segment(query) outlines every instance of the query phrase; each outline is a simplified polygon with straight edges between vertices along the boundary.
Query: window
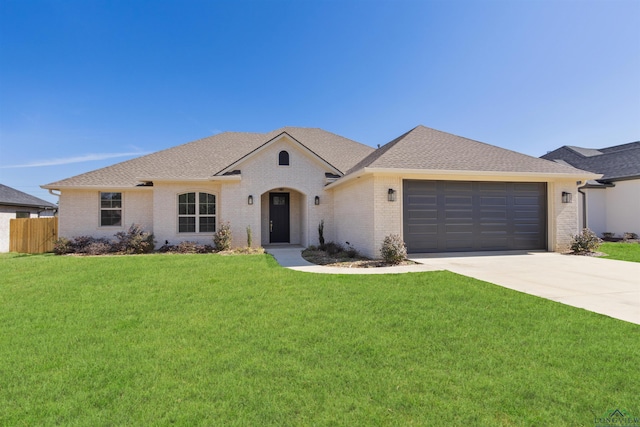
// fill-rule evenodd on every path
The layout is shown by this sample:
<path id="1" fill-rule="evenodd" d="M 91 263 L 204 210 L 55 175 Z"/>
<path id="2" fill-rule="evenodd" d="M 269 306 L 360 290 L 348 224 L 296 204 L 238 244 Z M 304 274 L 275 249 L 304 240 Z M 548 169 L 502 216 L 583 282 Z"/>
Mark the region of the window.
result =
<path id="1" fill-rule="evenodd" d="M 100 226 L 122 226 L 122 193 L 118 192 L 100 192 Z"/>
<path id="2" fill-rule="evenodd" d="M 178 231 L 181 233 L 202 233 L 215 232 L 216 196 L 212 194 L 191 192 L 178 195 Z"/>
<path id="3" fill-rule="evenodd" d="M 289 159 L 289 154 L 288 152 L 283 150 L 284 151 L 280 151 L 279 156 L 279 165 L 283 166 L 287 166 L 290 164 Z"/>
<path id="4" fill-rule="evenodd" d="M 30 212 L 18 211 L 16 213 L 16 218 L 30 218 Z"/>

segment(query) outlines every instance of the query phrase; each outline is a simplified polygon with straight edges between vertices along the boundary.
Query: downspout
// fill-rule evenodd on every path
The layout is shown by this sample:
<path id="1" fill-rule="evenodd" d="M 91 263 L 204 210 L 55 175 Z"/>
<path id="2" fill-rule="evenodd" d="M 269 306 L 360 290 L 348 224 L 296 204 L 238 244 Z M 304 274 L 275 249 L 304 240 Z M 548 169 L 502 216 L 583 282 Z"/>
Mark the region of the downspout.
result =
<path id="1" fill-rule="evenodd" d="M 582 209 L 583 229 L 588 228 L 587 225 L 587 200 L 586 193 L 581 190 L 586 186 L 582 186 L 584 187 L 578 187 L 577 191 L 582 195 Z"/>

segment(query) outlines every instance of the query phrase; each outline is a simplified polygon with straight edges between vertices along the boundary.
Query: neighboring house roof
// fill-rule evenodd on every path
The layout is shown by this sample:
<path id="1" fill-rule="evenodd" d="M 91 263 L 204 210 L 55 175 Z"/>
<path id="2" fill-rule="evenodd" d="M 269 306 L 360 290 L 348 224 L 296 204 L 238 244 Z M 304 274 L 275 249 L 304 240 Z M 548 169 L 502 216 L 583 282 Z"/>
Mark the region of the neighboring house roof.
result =
<path id="1" fill-rule="evenodd" d="M 48 210 L 53 209 L 57 209 L 57 205 L 7 186 L 0 184 L 0 205 L 6 205 L 24 207 L 35 207 Z"/>
<path id="2" fill-rule="evenodd" d="M 630 143 L 598 149 L 591 149 L 573 146 L 563 146 L 540 157 L 541 158 L 572 165 L 577 168 L 604 175 L 598 181 L 606 182 L 624 179 L 636 178 L 640 178 L 640 141 Z"/>
<path id="3" fill-rule="evenodd" d="M 418 126 L 410 131 L 390 142 L 369 155 L 351 169 L 349 173 L 355 172 L 364 168 L 457 171 L 479 171 L 525 173 L 558 174 L 574 174 L 582 172 L 573 167 L 552 162 L 455 135 L 422 126 Z"/>
<path id="4" fill-rule="evenodd" d="M 187 180 L 208 179 L 217 175 L 222 175 L 227 168 L 281 135 L 286 134 L 312 152 L 334 168 L 343 173 L 375 149 L 324 130 L 315 128 L 285 127 L 266 133 L 226 132 L 113 165 L 49 184 L 44 188 L 54 188 L 80 186 L 101 186 L 126 187 L 140 184 L 140 180 L 150 178 L 170 180 Z"/>

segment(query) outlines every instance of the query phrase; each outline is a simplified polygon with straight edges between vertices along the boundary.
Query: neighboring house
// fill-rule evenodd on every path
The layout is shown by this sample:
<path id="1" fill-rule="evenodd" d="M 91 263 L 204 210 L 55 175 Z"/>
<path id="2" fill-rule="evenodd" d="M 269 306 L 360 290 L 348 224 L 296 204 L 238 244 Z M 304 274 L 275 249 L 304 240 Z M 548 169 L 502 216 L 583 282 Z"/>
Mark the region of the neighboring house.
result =
<path id="1" fill-rule="evenodd" d="M 576 181 L 599 178 L 595 174 L 424 127 L 419 126 L 381 147 L 375 149 L 320 129 L 287 127 L 263 134 L 227 132 L 42 186 L 60 193 L 59 235 L 70 237 L 81 235 L 110 236 L 136 223 L 153 232 L 159 244 L 192 241 L 211 243 L 213 234 L 223 220 L 231 223 L 234 247 L 246 245 L 246 229 L 250 226 L 257 244 L 296 244 L 305 246 L 318 243 L 318 225 L 323 219 L 325 241 L 347 242 L 367 256 L 378 257 L 380 246 L 386 235 L 395 234 L 402 236 L 411 252 L 433 252 L 499 250 L 564 250 L 578 230 L 577 204 L 561 203 L 562 192 L 576 194 Z"/>
<path id="2" fill-rule="evenodd" d="M 587 181 L 579 190 L 580 228 L 587 227 L 599 235 L 605 232 L 611 232 L 621 236 L 626 232 L 640 233 L 640 141 L 599 149 L 593 149 L 571 146 L 563 146 L 541 157 L 550 160 L 603 175 L 600 179 Z"/>
<path id="3" fill-rule="evenodd" d="M 54 215 L 57 209 L 56 205 L 12 188 L 4 185 L 0 184 L 0 252 L 9 252 L 10 223 L 10 219 L 19 218 L 35 218 Z"/>

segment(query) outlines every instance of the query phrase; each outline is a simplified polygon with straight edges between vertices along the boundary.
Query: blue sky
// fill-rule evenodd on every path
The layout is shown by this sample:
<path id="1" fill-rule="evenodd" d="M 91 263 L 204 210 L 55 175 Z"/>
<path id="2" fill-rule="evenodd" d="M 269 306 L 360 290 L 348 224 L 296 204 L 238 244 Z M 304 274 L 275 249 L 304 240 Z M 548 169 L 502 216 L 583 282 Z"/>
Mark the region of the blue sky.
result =
<path id="1" fill-rule="evenodd" d="M 318 127 L 372 146 L 385 143 L 419 124 L 539 157 L 563 144 L 597 148 L 640 140 L 640 0 L 491 1 L 327 0 L 306 1 L 95 0 L 0 0 L 0 183 L 55 202 L 40 185 L 224 131 L 266 132 L 284 126 Z"/>

